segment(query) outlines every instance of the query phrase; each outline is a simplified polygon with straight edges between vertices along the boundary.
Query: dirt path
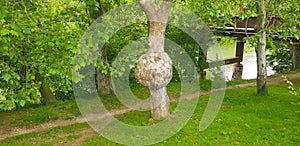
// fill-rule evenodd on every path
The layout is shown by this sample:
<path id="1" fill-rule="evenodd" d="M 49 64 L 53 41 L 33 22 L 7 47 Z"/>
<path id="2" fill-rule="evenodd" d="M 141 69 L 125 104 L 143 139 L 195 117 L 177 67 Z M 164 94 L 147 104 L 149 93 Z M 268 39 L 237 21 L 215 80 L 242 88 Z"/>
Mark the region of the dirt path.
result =
<path id="1" fill-rule="evenodd" d="M 71 120 L 58 120 L 41 124 L 30 128 L 10 127 L 10 129 L 6 129 L 4 130 L 6 131 L 0 132 L 0 141 L 5 139 L 11 137 L 15 136 L 29 133 L 34 132 L 39 132 L 56 127 L 62 126 L 66 126 L 71 125 L 77 123 L 85 123 L 86 121 L 86 119 L 84 117 L 80 116 L 81 117 L 77 117 Z M 207 95 L 211 92 L 208 91 L 201 91 L 200 93 L 196 93 L 183 96 L 185 97 L 180 97 L 183 99 L 192 99 L 200 95 L 200 96 Z M 123 114 L 134 110 L 130 109 L 131 108 L 124 108 L 122 109 L 118 109 L 110 111 L 110 113 L 114 116 Z M 227 87 L 227 89 L 240 88 L 250 86 L 255 86 L 255 83 L 245 83 L 247 84 L 243 84 Z M 172 97 L 171 102 L 175 102 L 179 101 L 179 98 L 173 98 Z M 101 117 L 104 118 L 105 116 Z"/>
<path id="2" fill-rule="evenodd" d="M 77 123 L 85 123 L 86 121 L 84 117 L 80 116 L 71 120 L 58 120 L 34 126 L 35 127 L 29 128 L 10 127 L 10 129 L 5 129 L 5 131 L 0 133 L 0 141 L 10 137 L 33 132 L 38 132 L 46 130 L 52 128 L 62 126 L 66 126 L 71 125 Z M 298 84 L 300 85 L 300 71 L 296 71 L 294 72 L 290 72 L 287 76 L 289 80 L 294 81 Z M 276 75 L 268 78 L 268 83 L 277 84 L 284 84 L 286 83 L 282 80 L 281 75 Z M 124 108 L 122 109 L 118 109 L 110 111 L 111 114 L 115 116 L 123 114 L 131 111 L 133 110 L 128 108 Z M 245 87 L 254 86 L 256 85 L 255 81 L 250 83 L 238 84 L 239 85 L 230 86 L 225 89 L 228 89 L 240 88 Z M 194 98 L 198 95 L 202 96 L 203 95 L 207 95 L 211 92 L 209 91 L 202 91 L 199 93 L 191 94 L 184 97 L 186 99 L 190 99 Z M 178 98 L 172 98 L 171 102 L 175 102 L 178 101 Z M 79 138 L 78 141 L 82 141 L 87 138 L 83 137 Z M 90 133 L 92 133 L 91 129 L 89 129 L 85 132 Z"/>
<path id="3" fill-rule="evenodd" d="M 23 134 L 25 134 L 33 132 L 38 132 L 53 128 L 55 127 L 73 125 L 71 124 L 80 123 L 85 123 L 86 121 L 86 119 L 84 117 L 80 116 L 81 117 L 77 117 L 71 120 L 58 120 L 37 125 L 31 128 L 27 128 L 11 127 L 11 129 L 4 129 L 7 131 L 2 132 L 0 136 L 0 141 L 5 139 L 11 137 Z M 132 111 L 132 109 L 126 108 L 122 109 L 119 109 L 110 111 L 110 113 L 114 116 L 119 115 Z"/>

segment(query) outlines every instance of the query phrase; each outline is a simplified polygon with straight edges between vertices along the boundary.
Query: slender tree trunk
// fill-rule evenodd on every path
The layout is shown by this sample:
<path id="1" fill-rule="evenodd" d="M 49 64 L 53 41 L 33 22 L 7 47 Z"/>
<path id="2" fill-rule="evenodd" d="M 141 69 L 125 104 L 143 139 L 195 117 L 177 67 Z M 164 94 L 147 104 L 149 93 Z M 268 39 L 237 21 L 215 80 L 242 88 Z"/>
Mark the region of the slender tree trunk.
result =
<path id="1" fill-rule="evenodd" d="M 42 85 L 41 86 L 39 90 L 45 103 L 57 102 L 55 101 L 57 101 L 51 89 L 49 88 L 51 87 L 47 87 Z"/>
<path id="2" fill-rule="evenodd" d="M 267 78 L 266 59 L 266 33 L 265 29 L 266 19 L 266 14 L 264 0 L 259 0 L 257 5 L 258 17 L 257 31 L 259 35 L 259 37 L 257 45 L 255 49 L 257 57 L 257 94 L 260 95 L 266 95 L 268 94 L 267 83 Z"/>
<path id="3" fill-rule="evenodd" d="M 138 81 L 143 85 L 149 88 L 151 95 L 151 108 L 152 118 L 155 120 L 160 120 L 169 116 L 170 114 L 170 109 L 169 98 L 166 91 L 166 86 L 170 81 L 172 77 L 172 64 L 171 60 L 168 55 L 164 51 L 164 46 L 165 32 L 169 14 L 170 8 L 170 3 L 160 0 L 156 3 L 155 0 L 140 0 L 139 2 L 148 19 L 148 53 L 140 57 L 138 65 L 135 71 L 135 76 Z"/>
<path id="4" fill-rule="evenodd" d="M 49 88 L 51 87 L 44 86 L 44 78 L 38 73 L 36 73 L 36 80 L 37 82 L 41 82 L 42 83 L 39 90 L 43 99 L 43 102 L 46 103 L 56 102 L 57 101 L 56 98 L 53 93 L 51 89 Z"/>
<path id="5" fill-rule="evenodd" d="M 102 72 L 102 70 L 98 68 L 96 68 L 97 77 L 96 78 L 97 85 L 97 89 L 100 94 L 112 94 L 113 92 L 112 80 L 109 72 Z M 109 64 L 107 56 L 107 50 L 105 44 L 102 48 L 98 48 L 100 49 L 101 56 L 101 60 L 105 66 L 109 66 Z M 95 1 L 99 4 L 97 14 L 96 12 L 96 17 L 95 19 L 102 16 L 103 15 L 103 11 L 102 7 L 101 0 L 97 0 Z M 102 21 L 101 19 L 98 20 Z"/>
<path id="6" fill-rule="evenodd" d="M 104 73 L 98 68 L 96 68 L 97 75 L 96 80 L 97 78 L 97 88 L 99 93 L 102 94 L 112 94 L 113 92 L 112 79 L 109 72 Z M 101 55 L 101 59 L 105 66 L 109 66 L 108 59 L 107 60 L 106 46 L 104 45 L 100 50 Z"/>

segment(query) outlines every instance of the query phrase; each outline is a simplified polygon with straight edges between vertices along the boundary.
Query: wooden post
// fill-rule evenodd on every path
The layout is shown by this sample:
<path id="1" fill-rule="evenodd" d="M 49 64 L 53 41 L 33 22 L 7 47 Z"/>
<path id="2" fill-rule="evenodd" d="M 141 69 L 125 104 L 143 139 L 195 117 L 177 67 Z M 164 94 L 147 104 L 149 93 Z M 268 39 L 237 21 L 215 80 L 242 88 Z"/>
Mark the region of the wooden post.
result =
<path id="1" fill-rule="evenodd" d="M 292 68 L 293 70 L 300 69 L 300 44 L 293 44 L 295 45 L 291 45 L 290 52 L 291 52 L 292 60 Z"/>
<path id="2" fill-rule="evenodd" d="M 243 60 L 244 45 L 243 36 L 239 36 L 237 41 L 236 48 L 236 57 L 238 57 L 238 61 L 237 64 L 235 64 L 233 73 L 232 78 L 233 79 L 242 79 L 243 65 L 241 63 Z"/>
<path id="3" fill-rule="evenodd" d="M 240 58 L 239 59 L 239 63 L 242 62 L 243 58 L 244 46 L 245 42 L 243 40 L 243 36 L 239 36 L 237 39 L 239 40 L 237 40 L 236 49 L 236 57 Z"/>

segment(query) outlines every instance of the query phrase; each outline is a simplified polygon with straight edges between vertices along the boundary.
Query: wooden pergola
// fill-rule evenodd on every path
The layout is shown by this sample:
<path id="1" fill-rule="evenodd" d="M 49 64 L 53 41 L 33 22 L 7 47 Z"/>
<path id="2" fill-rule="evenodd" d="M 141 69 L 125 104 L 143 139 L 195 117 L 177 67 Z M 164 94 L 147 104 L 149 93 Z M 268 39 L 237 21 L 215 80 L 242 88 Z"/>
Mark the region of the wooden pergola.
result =
<path id="1" fill-rule="evenodd" d="M 250 36 L 256 35 L 257 32 L 255 30 L 256 24 L 257 26 L 258 21 L 257 17 L 251 17 L 247 19 L 243 20 L 242 20 L 237 17 L 233 18 L 234 23 L 236 21 L 235 25 L 227 25 L 224 27 L 217 28 L 215 27 L 210 27 L 210 29 L 214 31 L 216 35 L 227 36 L 234 37 L 238 40 L 236 46 L 236 50 L 235 57 L 229 58 L 223 59 L 225 60 L 221 60 L 222 62 L 224 61 L 225 64 L 230 64 L 237 63 L 236 67 L 237 67 L 234 72 L 240 72 L 240 77 L 237 78 L 241 78 L 242 67 L 244 67 L 240 64 L 243 60 L 244 45 L 245 43 L 244 38 Z M 283 23 L 281 19 L 277 17 L 268 17 L 269 21 L 268 26 L 270 28 L 278 26 L 279 23 Z M 276 35 L 271 36 L 273 37 L 275 41 L 291 41 L 296 44 L 300 44 L 300 40 L 298 40 L 292 37 L 288 37 L 287 40 L 283 40 Z M 213 62 L 209 62 L 210 66 L 214 66 L 214 64 L 219 64 L 220 61 L 214 61 Z M 206 59 L 206 53 L 204 53 L 204 55 L 203 59 L 207 60 Z M 299 30 L 300 30 L 300 26 L 295 27 Z M 300 51 L 299 54 L 297 55 L 300 55 Z"/>

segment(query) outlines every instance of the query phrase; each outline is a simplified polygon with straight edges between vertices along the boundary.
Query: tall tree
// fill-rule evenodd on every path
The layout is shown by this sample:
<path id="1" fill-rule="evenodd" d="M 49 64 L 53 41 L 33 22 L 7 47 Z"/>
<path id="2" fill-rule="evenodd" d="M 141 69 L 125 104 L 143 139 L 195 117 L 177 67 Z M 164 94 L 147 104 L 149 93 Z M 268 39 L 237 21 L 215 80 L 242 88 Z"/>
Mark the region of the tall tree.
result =
<path id="1" fill-rule="evenodd" d="M 74 0 L 54 0 L 50 2 L 47 0 L 35 0 L 27 1 L 23 0 L 19 1 L 8 0 L 6 1 L 1 1 L 0 29 L 0 89 L 5 100 L 0 100 L 0 110 L 10 110 L 15 108 L 24 106 L 26 103 L 37 104 L 42 101 L 47 102 L 51 102 L 56 100 L 55 96 L 58 98 L 70 98 L 72 89 L 71 87 L 72 79 L 71 77 L 72 57 L 76 49 L 76 45 L 84 30 L 87 26 L 85 12 L 85 7 L 83 3 Z"/>
<path id="2" fill-rule="evenodd" d="M 166 91 L 166 86 L 170 81 L 172 77 L 172 62 L 168 55 L 164 51 L 164 45 L 165 33 L 169 14 L 171 1 L 157 0 L 139 0 L 139 2 L 148 19 L 148 52 L 140 57 L 135 72 L 135 76 L 138 81 L 143 85 L 149 88 L 151 95 L 150 99 L 151 103 L 151 108 L 152 118 L 155 120 L 159 120 L 168 117 L 170 114 L 170 109 L 169 98 Z"/>
<path id="3" fill-rule="evenodd" d="M 266 95 L 268 94 L 267 83 L 267 72 L 266 65 L 267 67 L 266 58 L 266 32 L 265 28 L 266 24 L 266 15 L 265 2 L 264 0 L 260 0 L 258 1 L 257 2 L 257 6 L 258 22 L 257 27 L 256 29 L 259 35 L 258 42 L 257 40 L 257 45 L 255 49 L 257 57 L 257 94 L 260 95 Z"/>
<path id="4" fill-rule="evenodd" d="M 107 53 L 107 48 L 105 44 L 102 48 L 99 48 L 101 56 L 99 59 L 100 59 L 102 63 L 103 63 L 102 68 L 96 67 L 96 75 L 97 73 L 96 79 L 97 85 L 97 89 L 100 94 L 109 94 L 113 93 L 112 79 L 110 74 L 108 70 L 109 66 L 108 58 Z M 100 19 L 104 12 L 103 11 L 102 0 L 86 0 L 86 4 L 89 4 L 89 7 L 94 8 L 92 7 L 96 8 L 95 11 L 91 11 L 91 13 L 90 17 L 94 19 L 98 19 L 100 23 L 101 22 L 104 20 Z"/>
<path id="5" fill-rule="evenodd" d="M 97 89 L 100 94 L 112 94 L 114 93 L 113 88 L 109 59 L 110 61 L 111 59 L 108 54 L 112 52 L 108 52 L 108 50 L 112 48 L 109 47 L 109 43 L 107 43 L 101 48 L 99 48 L 99 53 L 101 56 L 98 61 L 96 65 L 96 81 Z M 101 0 L 84 0 L 85 4 L 87 5 L 87 9 L 86 10 L 88 15 L 91 19 L 96 20 L 100 23 L 104 21 L 106 21 L 102 19 L 103 14 L 116 7 L 130 2 L 130 0 L 119 1 Z"/>

